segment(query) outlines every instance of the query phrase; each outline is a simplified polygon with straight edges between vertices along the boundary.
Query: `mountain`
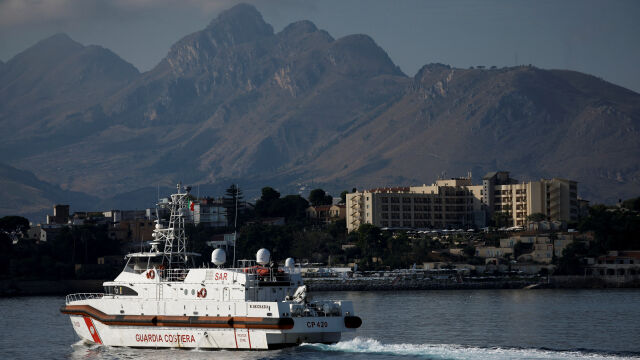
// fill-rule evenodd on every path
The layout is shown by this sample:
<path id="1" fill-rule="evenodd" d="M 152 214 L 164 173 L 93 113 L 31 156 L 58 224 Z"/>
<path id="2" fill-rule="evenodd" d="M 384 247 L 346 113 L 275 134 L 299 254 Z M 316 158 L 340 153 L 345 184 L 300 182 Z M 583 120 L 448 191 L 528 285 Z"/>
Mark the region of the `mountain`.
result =
<path id="1" fill-rule="evenodd" d="M 46 39 L 8 61 L 0 70 L 0 124 L 12 130 L 3 132 L 1 150 L 10 165 L 36 173 L 39 178 L 68 189 L 102 197 L 110 206 L 135 197 L 147 198 L 156 183 L 168 186 L 180 180 L 218 190 L 235 181 L 255 192 L 267 185 L 290 189 L 301 183 L 324 187 L 332 191 L 360 187 L 430 183 L 445 170 L 452 177 L 472 171 L 477 178 L 487 171 L 510 170 L 515 178 L 564 177 L 579 181 L 579 195 L 597 201 L 611 201 L 636 195 L 640 184 L 640 95 L 592 76 L 571 71 L 518 67 L 495 69 L 458 69 L 442 64 L 427 64 L 413 77 L 405 76 L 373 39 L 363 34 L 335 39 L 309 21 L 294 22 L 276 34 L 253 6 L 241 4 L 221 13 L 206 28 L 180 39 L 154 69 L 142 74 L 106 49 L 80 45 L 62 34 Z"/>
<path id="2" fill-rule="evenodd" d="M 141 75 L 100 105 L 110 126 L 68 145 L 26 158 L 26 163 L 39 163 L 38 172 L 45 178 L 58 178 L 57 182 L 65 187 L 103 196 L 144 186 L 145 181 L 172 183 L 180 178 L 186 182 L 214 182 L 222 179 L 272 176 L 291 163 L 301 162 L 307 154 L 322 151 L 327 141 L 340 135 L 344 126 L 398 95 L 409 81 L 371 38 L 359 34 L 336 40 L 307 21 L 294 23 L 275 35 L 253 6 L 241 5 L 222 13 L 204 30 L 187 36 L 173 45 L 167 56 L 154 69 Z M 81 167 L 74 164 L 77 160 L 65 154 L 82 153 L 84 160 Z M 117 151 L 118 156 L 104 157 L 108 151 Z"/>
<path id="3" fill-rule="evenodd" d="M 370 186 L 382 184 L 419 183 L 444 170 L 453 176 L 472 170 L 478 177 L 493 169 L 508 169 L 519 179 L 537 179 L 541 177 L 563 177 L 580 181 L 581 195 L 597 199 L 609 196 L 609 201 L 630 196 L 637 190 L 640 179 L 640 148 L 639 144 L 640 98 L 638 94 L 587 75 L 569 71 L 543 70 L 532 67 L 519 67 L 503 69 L 456 69 L 433 63 L 421 69 L 404 95 L 384 112 L 348 134 L 343 141 L 334 146 L 312 165 L 321 181 L 343 182 L 347 179 Z M 344 154 L 353 154 L 342 171 L 336 171 L 336 164 L 344 160 Z M 367 152 L 357 151 L 367 147 Z"/>
<path id="4" fill-rule="evenodd" d="M 9 60 L 2 68 L 0 75 L 0 124 L 4 130 L 0 136 L 2 143 L 0 150 L 12 154 L 14 158 L 41 151 L 48 151 L 62 143 L 67 143 L 77 137 L 105 127 L 102 110 L 98 104 L 104 98 L 109 96 L 139 75 L 137 69 L 117 56 L 111 51 L 98 46 L 84 46 L 74 41 L 65 34 L 57 34 L 41 41 Z"/>
<path id="5" fill-rule="evenodd" d="M 2 197 L 3 201 L 0 205 L 0 217 L 10 215 L 19 215 L 28 217 L 33 220 L 40 221 L 44 221 L 46 214 L 52 214 L 53 204 L 73 204 L 74 208 L 73 211 L 89 210 L 93 210 L 93 206 L 98 199 L 89 195 L 77 192 L 64 190 L 57 186 L 40 180 L 32 173 L 22 170 L 0 163 L 0 188 L 2 188 Z"/>

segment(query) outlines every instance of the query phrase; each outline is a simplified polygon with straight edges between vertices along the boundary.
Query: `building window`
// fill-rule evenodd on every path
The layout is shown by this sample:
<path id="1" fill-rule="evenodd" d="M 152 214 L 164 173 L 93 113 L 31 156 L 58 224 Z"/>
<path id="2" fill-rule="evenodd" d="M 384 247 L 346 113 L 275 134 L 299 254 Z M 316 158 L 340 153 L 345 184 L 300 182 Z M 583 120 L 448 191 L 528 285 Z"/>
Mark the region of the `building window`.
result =
<path id="1" fill-rule="evenodd" d="M 399 203 L 399 198 L 395 197 L 391 197 L 393 198 L 390 198 L 390 202 L 393 203 Z"/>
<path id="2" fill-rule="evenodd" d="M 391 210 L 394 211 L 400 211 L 400 206 L 398 205 L 391 205 Z"/>
<path id="3" fill-rule="evenodd" d="M 384 203 L 388 203 L 389 201 L 388 197 L 381 197 L 382 202 Z"/>
<path id="4" fill-rule="evenodd" d="M 388 205 L 382 205 L 382 211 L 388 211 L 389 207 Z"/>
<path id="5" fill-rule="evenodd" d="M 411 198 L 407 197 L 403 197 L 403 203 L 411 203 Z"/>

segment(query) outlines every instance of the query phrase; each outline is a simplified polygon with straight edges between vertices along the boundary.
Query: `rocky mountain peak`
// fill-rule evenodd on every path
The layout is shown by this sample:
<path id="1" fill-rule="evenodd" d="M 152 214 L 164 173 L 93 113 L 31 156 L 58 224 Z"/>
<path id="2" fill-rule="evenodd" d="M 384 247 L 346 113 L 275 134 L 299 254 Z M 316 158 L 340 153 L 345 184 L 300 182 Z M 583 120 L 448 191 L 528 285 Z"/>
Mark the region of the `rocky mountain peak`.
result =
<path id="1" fill-rule="evenodd" d="M 188 35 L 173 45 L 164 62 L 170 66 L 175 74 L 182 75 L 195 72 L 199 72 L 210 66 L 218 53 L 224 49 L 237 45 L 261 39 L 273 35 L 273 28 L 263 20 L 262 16 L 253 5 L 240 4 L 222 12 L 203 30 Z"/>
<path id="2" fill-rule="evenodd" d="M 419 69 L 414 78 L 417 80 L 419 80 L 429 76 L 435 73 L 440 73 L 443 71 L 447 71 L 451 69 L 452 68 L 448 65 L 439 63 L 432 63 L 424 65 L 422 68 Z"/>
<path id="3" fill-rule="evenodd" d="M 329 53 L 329 62 L 340 69 L 341 72 L 355 76 L 363 76 L 367 77 L 385 74 L 391 75 L 404 76 L 401 70 L 392 61 L 384 50 L 376 44 L 372 38 L 366 35 L 359 34 L 342 37 L 333 43 Z"/>
<path id="4" fill-rule="evenodd" d="M 299 34 L 311 33 L 319 30 L 318 29 L 313 22 L 307 20 L 303 20 L 292 23 L 287 26 L 282 30 L 281 35 L 286 36 L 294 35 Z"/>
<path id="5" fill-rule="evenodd" d="M 40 41 L 14 57 L 6 64 L 10 66 L 15 65 L 20 66 L 25 60 L 28 61 L 45 62 L 49 63 L 58 61 L 67 57 L 74 53 L 81 51 L 84 47 L 83 45 L 71 39 L 67 34 L 59 33 Z"/>
<path id="6" fill-rule="evenodd" d="M 266 23 L 256 8 L 252 5 L 242 3 L 222 12 L 207 26 L 206 31 L 219 40 L 227 41 L 227 45 L 236 44 L 254 40 L 261 37 L 273 35 L 273 30 L 272 26 Z"/>
<path id="7" fill-rule="evenodd" d="M 38 42 L 35 46 L 41 46 L 45 45 L 52 46 L 66 46 L 76 48 L 81 48 L 84 46 L 77 42 L 70 37 L 65 33 L 58 33 L 53 35 Z"/>

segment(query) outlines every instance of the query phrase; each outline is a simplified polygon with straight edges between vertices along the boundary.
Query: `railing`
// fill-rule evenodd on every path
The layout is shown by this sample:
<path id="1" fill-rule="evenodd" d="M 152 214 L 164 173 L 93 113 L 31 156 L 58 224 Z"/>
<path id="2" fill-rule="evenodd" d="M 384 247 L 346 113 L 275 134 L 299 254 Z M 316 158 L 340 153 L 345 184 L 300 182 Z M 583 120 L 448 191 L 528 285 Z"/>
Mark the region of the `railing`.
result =
<path id="1" fill-rule="evenodd" d="M 73 302 L 92 299 L 99 299 L 101 298 L 106 294 L 102 293 L 78 293 L 74 294 L 70 294 L 66 296 L 65 304 L 69 304 Z"/>
<path id="2" fill-rule="evenodd" d="M 162 277 L 162 280 L 167 281 L 184 281 L 186 277 L 189 272 L 189 269 L 168 269 L 164 270 L 159 270 L 160 273 Z"/>
<path id="3" fill-rule="evenodd" d="M 291 317 L 333 317 L 342 316 L 342 308 L 340 302 L 328 301 L 329 302 L 315 302 L 304 304 L 295 304 L 291 305 Z"/>

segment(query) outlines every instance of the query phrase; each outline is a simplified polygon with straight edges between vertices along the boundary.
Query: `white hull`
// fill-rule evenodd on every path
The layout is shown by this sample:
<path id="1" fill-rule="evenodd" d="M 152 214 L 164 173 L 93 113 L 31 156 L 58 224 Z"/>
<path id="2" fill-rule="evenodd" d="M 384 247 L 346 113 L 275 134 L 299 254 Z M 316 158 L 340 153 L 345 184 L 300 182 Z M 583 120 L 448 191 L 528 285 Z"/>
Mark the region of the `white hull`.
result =
<path id="1" fill-rule="evenodd" d="M 342 318 L 300 318 L 295 321 L 293 328 L 288 330 L 235 328 L 218 329 L 214 328 L 182 327 L 112 326 L 86 316 L 72 315 L 71 320 L 74 329 L 78 336 L 86 342 L 112 346 L 148 348 L 188 348 L 211 349 L 238 349 L 249 350 L 270 349 L 296 345 L 302 343 L 335 343 L 339 341 L 344 327 L 342 323 Z M 310 327 L 311 324 L 321 324 L 323 328 Z"/>

